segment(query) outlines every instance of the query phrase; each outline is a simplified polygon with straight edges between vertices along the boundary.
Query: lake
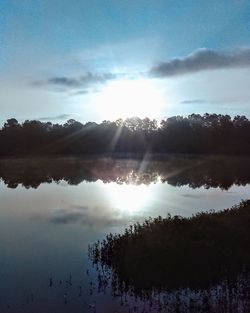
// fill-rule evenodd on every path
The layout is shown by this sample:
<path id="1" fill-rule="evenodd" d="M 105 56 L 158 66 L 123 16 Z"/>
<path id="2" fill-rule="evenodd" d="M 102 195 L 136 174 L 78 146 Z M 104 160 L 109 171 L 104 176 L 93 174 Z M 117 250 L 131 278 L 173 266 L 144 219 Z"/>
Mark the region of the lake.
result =
<path id="1" fill-rule="evenodd" d="M 142 159 L 133 159 L 91 158 L 5 159 L 0 161 L 0 305 L 0 312 L 45 312 L 49 313 L 76 312 L 142 312 L 144 305 L 141 300 L 134 297 L 126 300 L 126 306 L 120 294 L 115 297 L 111 286 L 100 288 L 99 272 L 93 267 L 88 256 L 88 246 L 104 238 L 106 234 L 123 232 L 126 227 L 136 222 L 142 222 L 149 217 L 165 216 L 169 213 L 188 217 L 200 211 L 221 210 L 232 206 L 250 197 L 250 158 L 220 157 L 177 156 L 153 157 L 149 155 Z M 195 291 L 189 291 L 196 297 Z"/>

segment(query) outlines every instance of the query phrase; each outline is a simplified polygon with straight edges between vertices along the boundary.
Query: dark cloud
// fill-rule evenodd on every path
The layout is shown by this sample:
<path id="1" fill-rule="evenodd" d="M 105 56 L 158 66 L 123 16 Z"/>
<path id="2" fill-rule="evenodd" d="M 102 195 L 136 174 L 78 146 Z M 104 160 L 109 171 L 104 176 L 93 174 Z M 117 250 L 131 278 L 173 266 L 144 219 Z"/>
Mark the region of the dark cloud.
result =
<path id="1" fill-rule="evenodd" d="M 180 102 L 182 104 L 201 104 L 207 102 L 205 100 L 199 99 L 193 99 L 189 100 L 185 100 Z"/>
<path id="2" fill-rule="evenodd" d="M 188 198 L 190 198 L 193 199 L 191 198 L 195 199 L 204 198 L 204 195 L 200 194 L 182 194 L 183 197 Z"/>
<path id="3" fill-rule="evenodd" d="M 89 93 L 92 91 L 86 90 L 80 90 L 72 94 L 73 96 L 84 95 Z"/>
<path id="4" fill-rule="evenodd" d="M 55 216 L 51 217 L 50 221 L 55 224 L 62 224 L 75 223 L 82 219 L 82 214 L 79 212 L 69 212 L 69 213 L 62 215 Z"/>
<path id="5" fill-rule="evenodd" d="M 98 88 L 87 88 L 89 89 L 85 89 L 74 91 L 76 92 L 72 92 L 68 95 L 73 96 L 80 96 L 92 93 L 92 94 L 95 93 L 99 92 L 101 90 Z"/>
<path id="6" fill-rule="evenodd" d="M 48 80 L 44 82 L 44 84 L 53 85 L 61 86 L 66 87 L 80 87 L 81 85 L 81 80 L 79 79 L 63 77 L 52 77 L 54 78 L 49 78 Z"/>
<path id="7" fill-rule="evenodd" d="M 82 88 L 86 88 L 90 86 L 91 85 L 103 84 L 107 82 L 108 81 L 116 79 L 119 75 L 118 74 L 108 73 L 91 73 L 89 72 L 82 76 L 75 78 L 74 77 L 58 76 L 52 77 L 45 80 L 34 81 L 33 80 L 32 85 L 40 87 L 47 86 L 49 86 L 57 88 L 63 88 L 61 89 L 56 89 L 59 90 L 72 89 Z M 86 93 L 89 91 L 85 90 L 83 91 Z"/>
<path id="8" fill-rule="evenodd" d="M 42 121 L 57 120 L 61 120 L 68 119 L 70 118 L 70 114 L 62 114 L 55 116 L 39 117 L 38 120 Z"/>
<path id="9" fill-rule="evenodd" d="M 200 49 L 183 58 L 175 58 L 170 60 L 166 62 L 161 63 L 154 67 L 150 71 L 150 75 L 154 77 L 168 77 L 207 70 L 224 69 L 229 68 L 246 67 L 250 67 L 250 48 L 239 50 L 230 53 L 224 53 L 213 50 L 207 49 Z"/>

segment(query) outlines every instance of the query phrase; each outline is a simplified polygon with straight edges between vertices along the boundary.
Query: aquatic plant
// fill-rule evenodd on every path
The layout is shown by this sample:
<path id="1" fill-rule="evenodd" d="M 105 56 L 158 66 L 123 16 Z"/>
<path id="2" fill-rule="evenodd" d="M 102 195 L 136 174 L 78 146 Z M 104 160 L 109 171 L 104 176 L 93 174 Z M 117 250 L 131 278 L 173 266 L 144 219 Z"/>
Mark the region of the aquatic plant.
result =
<path id="1" fill-rule="evenodd" d="M 211 211 L 199 213 L 189 218 L 169 215 L 165 218 L 160 217 L 147 219 L 143 224 L 137 223 L 126 229 L 123 234 L 108 234 L 104 240 L 96 243 L 89 247 L 89 255 L 93 264 L 111 269 L 113 274 L 113 278 L 116 284 L 131 287 L 136 291 L 157 289 L 173 289 L 185 286 L 196 289 L 211 286 L 224 278 L 234 279 L 237 274 L 243 270 L 247 270 L 250 263 L 250 200 L 246 200 L 231 208 L 218 212 Z"/>

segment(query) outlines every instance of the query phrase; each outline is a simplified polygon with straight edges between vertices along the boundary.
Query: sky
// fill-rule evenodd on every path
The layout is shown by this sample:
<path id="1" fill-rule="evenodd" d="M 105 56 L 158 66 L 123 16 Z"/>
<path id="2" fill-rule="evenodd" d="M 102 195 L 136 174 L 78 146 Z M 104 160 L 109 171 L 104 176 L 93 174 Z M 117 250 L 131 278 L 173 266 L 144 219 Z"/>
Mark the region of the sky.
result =
<path id="1" fill-rule="evenodd" d="M 0 124 L 9 118 L 15 117 L 20 121 L 31 119 L 49 120 L 55 123 L 63 123 L 72 118 L 82 122 L 93 121 L 112 120 L 134 116 L 155 118 L 160 119 L 175 115 L 187 115 L 193 113 L 215 113 L 250 116 L 250 1 L 244 0 L 197 1 L 193 0 L 88 0 L 0 0 Z"/>

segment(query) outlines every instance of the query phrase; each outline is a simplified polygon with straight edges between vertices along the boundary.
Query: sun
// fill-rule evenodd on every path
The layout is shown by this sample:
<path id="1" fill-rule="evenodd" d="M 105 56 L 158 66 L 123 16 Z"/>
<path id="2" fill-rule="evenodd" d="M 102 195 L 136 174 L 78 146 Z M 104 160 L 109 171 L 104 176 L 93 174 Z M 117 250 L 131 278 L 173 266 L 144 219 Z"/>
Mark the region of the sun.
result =
<path id="1" fill-rule="evenodd" d="M 152 118 L 156 118 L 161 115 L 164 103 L 163 97 L 160 89 L 152 81 L 145 79 L 140 79 L 138 80 L 119 80 L 113 81 L 106 85 L 96 98 L 95 101 L 96 112 L 100 119 L 113 120 L 120 118 L 124 119 L 128 117 L 136 116 L 142 118 L 147 117 Z"/>

